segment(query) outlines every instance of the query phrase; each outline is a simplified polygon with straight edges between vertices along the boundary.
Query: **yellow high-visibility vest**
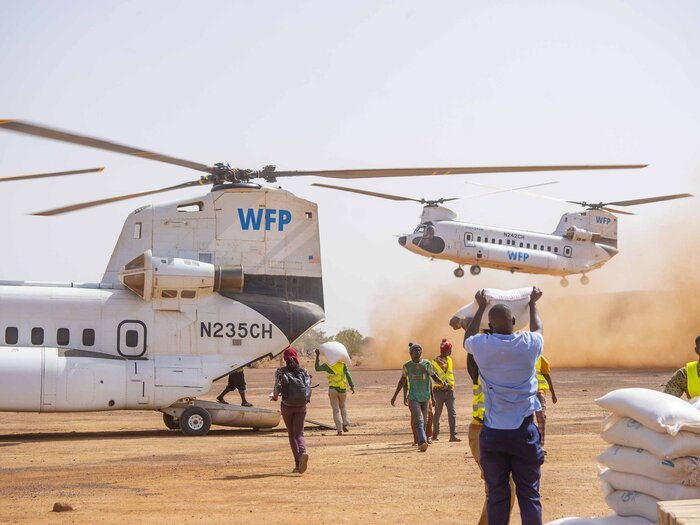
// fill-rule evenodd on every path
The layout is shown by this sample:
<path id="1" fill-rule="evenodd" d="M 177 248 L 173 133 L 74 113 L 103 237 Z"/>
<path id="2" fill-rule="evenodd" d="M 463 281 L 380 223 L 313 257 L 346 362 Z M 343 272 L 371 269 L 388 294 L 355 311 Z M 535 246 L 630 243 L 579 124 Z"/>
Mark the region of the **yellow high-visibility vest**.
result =
<path id="1" fill-rule="evenodd" d="M 698 368 L 698 361 L 694 361 L 686 364 L 687 384 L 687 388 L 690 399 L 699 396 L 700 396 L 700 380 Z"/>
<path id="2" fill-rule="evenodd" d="M 485 397 L 479 378 L 476 384 L 472 384 L 473 391 L 472 414 L 473 419 L 480 423 L 484 423 L 485 409 Z"/>
<path id="3" fill-rule="evenodd" d="M 341 360 L 334 365 L 328 365 L 333 372 L 334 373 L 326 372 L 328 381 L 329 388 L 334 388 L 347 389 L 348 384 L 344 370 L 344 364 Z"/>
<path id="4" fill-rule="evenodd" d="M 453 363 L 451 357 L 447 355 L 447 370 L 444 372 L 436 360 L 432 360 L 432 364 L 439 378 L 446 382 L 451 387 L 454 389 L 455 383 L 453 369 Z M 435 389 L 443 389 L 442 385 L 436 383 L 434 386 Z"/>
<path id="5" fill-rule="evenodd" d="M 541 391 L 549 390 L 549 384 L 544 376 L 541 372 L 541 357 L 537 359 L 536 368 L 536 373 L 538 384 L 538 390 Z"/>

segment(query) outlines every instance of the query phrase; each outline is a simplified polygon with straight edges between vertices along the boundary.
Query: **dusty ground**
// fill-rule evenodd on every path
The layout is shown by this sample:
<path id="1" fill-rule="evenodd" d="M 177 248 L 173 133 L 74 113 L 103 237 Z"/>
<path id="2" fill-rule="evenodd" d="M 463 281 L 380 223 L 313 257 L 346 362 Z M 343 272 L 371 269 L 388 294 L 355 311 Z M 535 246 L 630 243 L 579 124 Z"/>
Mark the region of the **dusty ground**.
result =
<path id="1" fill-rule="evenodd" d="M 270 523 L 412 523 L 433 520 L 438 523 L 475 523 L 482 507 L 483 489 L 466 441 L 470 397 L 464 371 L 458 371 L 459 425 L 463 443 L 437 442 L 423 455 L 412 446 L 406 406 L 390 407 L 389 400 L 399 375 L 398 371 L 355 370 L 358 394 L 349 398 L 350 415 L 355 424 L 349 434 L 339 437 L 328 431 L 306 431 L 311 466 L 304 476 L 290 474 L 294 464 L 284 430 L 264 433 L 215 427 L 207 437 L 188 437 L 165 429 L 158 412 L 126 412 L 71 414 L 34 414 L 0 413 L 0 523 Z M 547 438 L 548 455 L 541 479 L 545 521 L 568 515 L 601 516 L 609 513 L 597 486 L 595 456 L 606 447 L 598 435 L 602 413 L 592 400 L 615 387 L 636 386 L 659 388 L 669 375 L 669 371 L 556 370 L 553 375 L 560 400 L 555 407 L 550 402 Z M 268 408 L 272 371 L 266 368 L 248 371 L 249 401 Z M 319 387 L 311 403 L 309 417 L 332 422 L 326 392 Z M 70 503 L 76 510 L 60 514 L 49 512 L 56 501 Z M 516 509 L 513 523 L 520 524 Z M 236 392 L 228 400 L 237 400 Z"/>

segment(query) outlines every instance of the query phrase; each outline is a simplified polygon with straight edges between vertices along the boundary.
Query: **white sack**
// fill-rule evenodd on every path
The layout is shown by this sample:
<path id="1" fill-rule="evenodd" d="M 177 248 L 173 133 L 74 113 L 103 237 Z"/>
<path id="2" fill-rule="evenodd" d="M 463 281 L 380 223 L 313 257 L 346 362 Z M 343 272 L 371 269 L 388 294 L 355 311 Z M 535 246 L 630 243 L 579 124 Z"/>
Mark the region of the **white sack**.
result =
<path id="1" fill-rule="evenodd" d="M 629 417 L 652 429 L 658 429 L 674 435 L 681 430 L 700 433 L 700 411 L 688 402 L 674 396 L 653 390 L 641 388 L 625 388 L 612 391 L 595 401 L 600 407 L 617 415 Z"/>
<path id="2" fill-rule="evenodd" d="M 342 343 L 335 341 L 332 341 L 321 344 L 319 347 L 320 352 L 324 357 L 327 363 L 332 366 L 341 361 L 350 366 L 352 363 L 346 347 Z"/>
<path id="3" fill-rule="evenodd" d="M 484 289 L 488 304 L 482 318 L 480 329 L 488 329 L 488 313 L 493 305 L 498 304 L 505 304 L 510 308 L 516 321 L 514 330 L 521 330 L 529 326 L 530 319 L 529 312 L 529 304 L 532 287 L 509 290 L 503 290 L 488 288 Z M 454 327 L 456 326 L 456 320 L 461 321 L 467 318 L 473 318 L 478 308 L 477 302 L 472 302 L 457 310 L 449 324 Z"/>
<path id="4" fill-rule="evenodd" d="M 640 492 L 651 496 L 662 501 L 670 501 L 686 499 L 695 499 L 700 498 L 700 487 L 688 487 L 678 484 L 663 483 L 659 481 L 640 475 L 614 471 L 610 469 L 605 469 L 599 475 L 600 479 L 609 484 L 614 490 Z"/>
<path id="5" fill-rule="evenodd" d="M 584 518 L 570 517 L 562 518 L 549 522 L 544 525 L 649 525 L 654 523 L 644 518 L 635 516 L 631 517 L 626 517 L 613 514 L 607 517 L 593 518 Z"/>
<path id="6" fill-rule="evenodd" d="M 645 518 L 653 523 L 657 523 L 658 518 L 657 509 L 657 499 L 651 496 L 642 493 L 630 491 L 615 491 L 605 497 L 606 502 L 610 508 L 620 516 L 637 516 Z"/>
<path id="7" fill-rule="evenodd" d="M 623 445 L 628 447 L 644 449 L 661 458 L 676 458 L 686 456 L 700 456 L 700 435 L 688 432 L 680 432 L 674 436 L 649 429 L 640 423 L 627 417 L 612 417 L 606 425 L 601 435 L 605 441 L 614 445 Z"/>
<path id="8" fill-rule="evenodd" d="M 674 459 L 663 459 L 641 448 L 634 448 L 618 445 L 613 445 L 607 449 L 596 458 L 598 462 L 615 471 L 641 475 L 665 483 L 677 484 L 700 487 L 700 457 L 681 457 Z"/>

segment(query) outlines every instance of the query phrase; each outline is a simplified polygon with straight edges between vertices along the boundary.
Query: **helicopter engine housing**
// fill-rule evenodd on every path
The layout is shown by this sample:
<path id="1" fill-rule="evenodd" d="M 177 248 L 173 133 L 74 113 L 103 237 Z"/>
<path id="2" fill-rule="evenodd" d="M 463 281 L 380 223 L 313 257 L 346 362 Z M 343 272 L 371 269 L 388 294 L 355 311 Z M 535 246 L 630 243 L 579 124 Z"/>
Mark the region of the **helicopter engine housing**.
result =
<path id="1" fill-rule="evenodd" d="M 597 240 L 601 235 L 582 228 L 579 228 L 574 226 L 570 226 L 566 231 L 564 237 L 570 240 L 579 241 L 593 241 Z"/>

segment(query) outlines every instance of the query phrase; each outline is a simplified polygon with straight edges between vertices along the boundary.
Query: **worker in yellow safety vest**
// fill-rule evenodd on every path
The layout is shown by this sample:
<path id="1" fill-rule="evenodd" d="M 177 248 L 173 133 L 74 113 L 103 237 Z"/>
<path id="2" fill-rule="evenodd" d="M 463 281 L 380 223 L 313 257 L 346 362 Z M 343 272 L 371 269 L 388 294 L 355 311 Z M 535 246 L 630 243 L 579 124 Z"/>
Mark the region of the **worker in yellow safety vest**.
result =
<path id="1" fill-rule="evenodd" d="M 443 407 L 447 407 L 448 419 L 450 431 L 450 442 L 459 442 L 462 440 L 457 437 L 456 429 L 455 386 L 453 367 L 453 362 L 451 357 L 452 349 L 452 344 L 446 339 L 442 339 L 440 346 L 440 355 L 433 359 L 432 364 L 437 375 L 445 384 L 433 383 L 433 396 L 435 404 L 435 412 L 433 420 L 433 424 L 432 441 L 438 441 L 440 426 L 440 419 Z"/>
<path id="2" fill-rule="evenodd" d="M 339 361 L 333 365 L 325 363 L 321 364 L 319 360 L 320 356 L 320 351 L 316 348 L 315 370 L 321 372 L 326 372 L 329 387 L 328 394 L 333 412 L 333 416 L 337 432 L 340 437 L 344 432 L 348 432 L 350 423 L 348 417 L 346 407 L 346 392 L 348 385 L 354 395 L 355 393 L 354 384 L 347 366 L 344 362 Z"/>
<path id="3" fill-rule="evenodd" d="M 537 396 L 541 406 L 540 410 L 535 412 L 538 428 L 540 432 L 540 445 L 544 447 L 546 420 L 546 395 L 547 391 L 551 391 L 553 404 L 557 404 L 557 397 L 554 388 L 553 382 L 551 378 L 551 367 L 549 361 L 542 355 L 536 363 L 536 375 L 538 383 L 538 389 Z"/>
<path id="4" fill-rule="evenodd" d="M 675 396 L 680 397 L 685 393 L 689 399 L 700 396 L 700 372 L 699 368 L 700 358 L 700 335 L 695 338 L 695 345 L 694 352 L 698 355 L 698 359 L 687 363 L 685 366 L 677 370 L 666 385 L 664 392 Z"/>
<path id="5" fill-rule="evenodd" d="M 479 369 L 472 355 L 468 353 L 467 369 L 472 382 L 472 419 L 469 428 L 468 436 L 469 446 L 473 457 L 481 470 L 480 459 L 480 433 L 484 424 L 485 406 L 485 398 L 479 376 Z M 488 490 L 485 483 L 485 497 L 478 525 L 487 525 L 488 521 L 487 516 L 487 502 Z M 514 505 L 516 492 L 514 483 L 511 476 L 510 483 L 510 506 L 511 512 Z M 480 475 L 483 481 L 483 470 Z"/>

